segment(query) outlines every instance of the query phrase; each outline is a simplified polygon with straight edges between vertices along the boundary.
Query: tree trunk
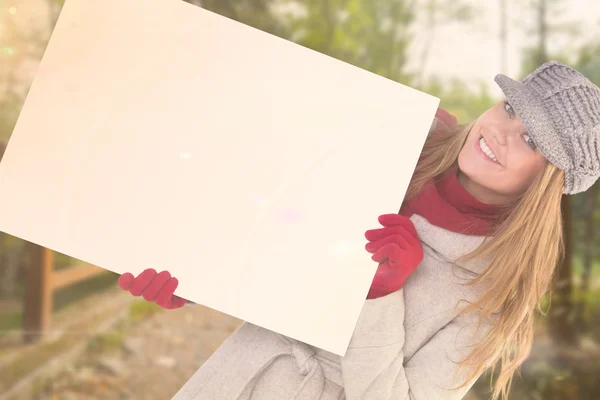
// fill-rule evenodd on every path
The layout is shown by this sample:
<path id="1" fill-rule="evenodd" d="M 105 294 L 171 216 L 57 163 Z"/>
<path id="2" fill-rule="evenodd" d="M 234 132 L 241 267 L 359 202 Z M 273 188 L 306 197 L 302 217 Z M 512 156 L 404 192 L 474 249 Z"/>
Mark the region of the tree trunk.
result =
<path id="1" fill-rule="evenodd" d="M 337 19 L 338 21 L 337 12 L 344 9 L 342 8 L 333 7 L 330 0 L 322 0 L 322 15 L 326 22 L 326 33 L 323 42 L 323 47 L 322 52 L 327 55 L 334 57 L 336 57 L 336 55 L 332 53 L 333 45 L 335 34 L 337 27 Z"/>
<path id="2" fill-rule="evenodd" d="M 7 235 L 0 232 L 0 276 L 4 276 L 6 267 L 6 258 L 7 248 L 6 241 Z M 9 296 L 9 293 L 5 292 L 6 288 L 4 288 L 0 279 L 0 298 Z"/>
<path id="3" fill-rule="evenodd" d="M 593 257 L 594 221 L 594 215 L 598 190 L 598 185 L 593 185 L 586 194 L 584 224 L 584 241 L 582 263 L 582 275 L 580 291 L 580 296 L 578 300 L 576 311 L 576 326 L 579 331 L 584 331 L 588 328 L 584 314 L 586 301 L 585 296 L 590 291 L 590 283 Z"/>
<path id="4" fill-rule="evenodd" d="M 2 242 L 2 252 L 0 255 L 0 259 L 3 263 L 2 274 L 2 279 L 0 279 L 0 296 L 5 297 L 11 297 L 15 295 L 15 291 L 17 284 L 18 275 L 20 268 L 24 265 L 23 261 L 25 256 L 24 251 L 24 243 L 22 240 L 2 234 L 0 238 Z"/>
<path id="5" fill-rule="evenodd" d="M 571 200 L 569 196 L 563 196 L 561 208 L 564 222 L 565 255 L 562 265 L 559 267 L 555 291 L 552 297 L 551 307 L 549 311 L 549 333 L 553 340 L 558 344 L 566 346 L 574 346 L 578 345 L 578 337 L 574 322 L 574 306 L 572 296 L 572 237 Z"/>
<path id="6" fill-rule="evenodd" d="M 539 30 L 539 49 L 540 65 L 546 62 L 548 57 L 547 54 L 547 30 L 546 11 L 547 9 L 546 4 L 546 0 L 539 0 L 538 16 Z"/>
<path id="7" fill-rule="evenodd" d="M 506 0 L 500 0 L 500 13 L 501 17 L 500 26 L 501 62 L 501 72 L 505 74 L 507 73 L 507 9 Z"/>
<path id="8" fill-rule="evenodd" d="M 425 37 L 425 42 L 419 58 L 420 59 L 418 73 L 415 84 L 418 87 L 424 85 L 425 79 L 425 73 L 427 61 L 429 57 L 430 51 L 433 44 L 434 37 L 436 26 L 437 0 L 429 0 L 426 6 L 427 17 Z"/>
<path id="9" fill-rule="evenodd" d="M 571 197 L 565 194 L 562 199 L 561 208 L 562 217 L 564 222 L 564 234 L 565 252 L 562 264 L 558 267 L 556 285 L 554 293 L 551 300 L 551 307 L 549 311 L 549 332 L 551 336 L 557 344 L 568 345 L 574 345 L 578 344 L 578 336 L 575 327 L 575 321 L 574 306 L 572 296 L 572 228 L 571 205 Z M 538 63 L 540 65 L 548 61 L 547 46 L 547 0 L 539 0 L 538 7 L 538 30 L 539 34 Z"/>

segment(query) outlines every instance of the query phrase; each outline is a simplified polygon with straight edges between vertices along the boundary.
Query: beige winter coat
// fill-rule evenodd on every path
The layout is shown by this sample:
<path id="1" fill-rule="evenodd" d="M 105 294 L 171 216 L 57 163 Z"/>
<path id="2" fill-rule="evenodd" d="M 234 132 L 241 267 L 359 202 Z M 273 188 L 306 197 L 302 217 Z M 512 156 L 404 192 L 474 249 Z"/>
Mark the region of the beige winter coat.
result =
<path id="1" fill-rule="evenodd" d="M 461 300 L 473 301 L 485 290 L 463 285 L 486 266 L 480 263 L 460 267 L 450 262 L 471 251 L 481 244 L 483 237 L 466 236 L 447 231 L 432 225 L 417 214 L 411 217 L 423 244 L 425 258 L 401 290 L 381 298 L 366 301 L 345 358 L 343 358 L 245 322 L 189 380 L 175 396 L 174 400 L 344 400 L 455 400 L 462 399 L 473 383 L 461 390 L 448 390 L 462 383 L 461 375 L 451 380 L 457 363 L 481 337 L 489 325 L 483 327 L 476 339 L 473 335 L 477 322 L 476 315 L 458 316 L 454 306 L 462 306 Z"/>

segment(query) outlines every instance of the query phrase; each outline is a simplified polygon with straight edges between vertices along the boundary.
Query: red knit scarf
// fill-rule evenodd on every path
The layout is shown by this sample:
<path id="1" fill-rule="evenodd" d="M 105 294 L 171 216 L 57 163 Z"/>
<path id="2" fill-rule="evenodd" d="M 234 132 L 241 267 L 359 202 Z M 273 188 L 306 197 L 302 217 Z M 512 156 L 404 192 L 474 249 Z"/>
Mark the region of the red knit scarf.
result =
<path id="1" fill-rule="evenodd" d="M 471 235 L 480 235 L 484 236 L 489 233 L 493 223 L 499 216 L 501 211 L 500 207 L 483 203 L 470 194 L 459 182 L 456 168 L 451 168 L 443 177 L 436 182 L 428 184 L 416 197 L 404 203 L 400 211 L 402 215 L 409 217 L 414 213 L 420 215 L 433 225 L 453 232 Z"/>

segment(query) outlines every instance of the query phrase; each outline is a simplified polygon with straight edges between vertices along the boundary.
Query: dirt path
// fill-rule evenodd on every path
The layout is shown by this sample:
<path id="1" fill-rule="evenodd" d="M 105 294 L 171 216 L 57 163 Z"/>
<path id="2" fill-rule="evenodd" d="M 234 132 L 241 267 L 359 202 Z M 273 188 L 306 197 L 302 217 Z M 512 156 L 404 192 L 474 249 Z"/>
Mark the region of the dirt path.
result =
<path id="1" fill-rule="evenodd" d="M 48 378 L 34 385 L 33 394 L 17 398 L 22 400 L 166 400 L 171 398 L 204 362 L 239 325 L 241 321 L 202 306 L 187 306 L 179 310 L 161 311 L 141 322 L 134 323 L 129 320 L 93 341 L 86 351 L 71 364 L 62 369 L 52 380 Z M 546 340 L 542 330 L 538 330 L 533 354 L 523 371 L 528 371 L 540 363 L 547 364 L 545 359 L 555 346 Z M 490 396 L 477 395 L 477 391 L 487 392 L 487 381 L 485 390 L 476 388 L 466 396 L 464 400 L 481 400 Z M 582 353 L 599 352 L 600 348 L 589 345 Z M 516 394 L 515 398 L 529 398 Z"/>
<path id="2" fill-rule="evenodd" d="M 111 333 L 92 343 L 89 349 L 77 360 L 62 371 L 55 379 L 38 383 L 37 394 L 27 398 L 38 400 L 113 400 L 117 399 L 130 400 L 169 400 L 201 365 L 239 325 L 241 321 L 202 306 L 187 306 L 181 309 L 161 312 L 135 326 L 119 326 Z"/>
<path id="3" fill-rule="evenodd" d="M 114 348 L 106 345 L 103 350 L 95 350 L 94 346 L 53 380 L 40 383 L 38 394 L 26 400 L 166 400 L 171 398 L 203 363 L 239 325 L 241 321 L 202 306 L 187 306 L 182 309 L 160 312 L 148 320 L 129 329 L 125 328 L 125 338 L 120 337 L 123 327 L 117 329 L 113 332 Z M 469 394 L 464 400 L 480 400 L 475 394 Z"/>

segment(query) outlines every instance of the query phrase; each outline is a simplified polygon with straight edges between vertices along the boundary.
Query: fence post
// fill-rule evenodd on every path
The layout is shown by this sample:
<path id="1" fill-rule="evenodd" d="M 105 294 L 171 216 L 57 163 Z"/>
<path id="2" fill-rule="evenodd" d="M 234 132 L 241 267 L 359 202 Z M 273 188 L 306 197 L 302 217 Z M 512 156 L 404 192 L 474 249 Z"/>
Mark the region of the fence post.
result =
<path id="1" fill-rule="evenodd" d="M 28 259 L 25 298 L 23 317 L 24 340 L 27 344 L 41 339 L 50 326 L 51 315 L 53 306 L 52 301 L 52 275 L 54 260 L 54 253 L 50 250 L 32 243 L 28 242 Z"/>

